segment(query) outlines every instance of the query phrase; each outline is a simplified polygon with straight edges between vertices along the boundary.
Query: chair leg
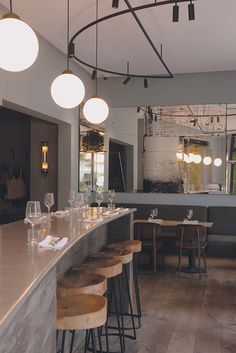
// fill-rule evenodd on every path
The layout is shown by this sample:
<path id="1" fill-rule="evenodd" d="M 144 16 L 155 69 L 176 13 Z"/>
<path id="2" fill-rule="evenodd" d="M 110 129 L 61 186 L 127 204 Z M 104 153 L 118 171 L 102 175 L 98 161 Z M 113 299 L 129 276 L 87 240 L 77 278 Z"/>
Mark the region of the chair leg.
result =
<path id="1" fill-rule="evenodd" d="M 142 318 L 141 304 L 139 290 L 138 280 L 137 271 L 137 265 L 136 256 L 134 253 L 135 257 L 133 259 L 133 264 L 132 262 L 133 268 L 133 276 L 134 282 L 135 294 L 136 302 L 137 312 L 139 327 L 141 327 L 141 316 Z"/>
<path id="2" fill-rule="evenodd" d="M 203 252 L 204 266 L 205 273 L 207 273 L 207 269 L 206 258 L 205 248 L 203 248 Z"/>
<path id="3" fill-rule="evenodd" d="M 181 268 L 182 264 L 182 247 L 180 247 L 179 252 L 179 258 L 178 269 L 178 273 L 180 277 Z"/>
<path id="4" fill-rule="evenodd" d="M 154 245 L 153 250 L 153 272 L 156 273 L 156 248 Z"/>
<path id="5" fill-rule="evenodd" d="M 199 271 L 199 280 L 201 280 L 201 252 L 200 245 L 198 245 L 198 257 Z"/>

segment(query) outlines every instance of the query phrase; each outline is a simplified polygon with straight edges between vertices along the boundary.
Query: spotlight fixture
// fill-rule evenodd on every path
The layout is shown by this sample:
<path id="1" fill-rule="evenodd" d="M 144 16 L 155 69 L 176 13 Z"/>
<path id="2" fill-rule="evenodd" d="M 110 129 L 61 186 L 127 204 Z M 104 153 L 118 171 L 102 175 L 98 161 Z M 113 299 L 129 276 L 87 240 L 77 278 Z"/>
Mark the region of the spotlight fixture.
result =
<path id="1" fill-rule="evenodd" d="M 131 78 L 130 77 L 129 75 L 123 82 L 123 85 L 127 85 Z"/>
<path id="2" fill-rule="evenodd" d="M 118 8 L 119 6 L 119 0 L 112 0 L 112 8 Z"/>
<path id="3" fill-rule="evenodd" d="M 179 6 L 177 5 L 177 1 L 173 7 L 173 11 L 172 20 L 174 22 L 178 22 L 179 20 Z"/>
<path id="4" fill-rule="evenodd" d="M 97 75 L 97 71 L 95 70 L 92 71 L 91 80 L 95 80 Z"/>
<path id="5" fill-rule="evenodd" d="M 137 107 L 137 113 L 141 112 L 140 111 L 140 107 Z"/>
<path id="6" fill-rule="evenodd" d="M 69 43 L 69 0 L 67 0 L 67 68 L 63 71 L 61 75 L 57 76 L 52 83 L 51 88 L 51 93 L 52 97 L 56 104 L 62 107 L 67 109 L 74 108 L 79 105 L 82 101 L 84 97 L 85 93 L 85 88 L 83 82 L 69 69 L 70 49 L 71 47 Z"/>
<path id="7" fill-rule="evenodd" d="M 195 20 L 195 12 L 194 3 L 193 5 L 192 0 L 190 2 L 190 4 L 188 4 L 188 13 L 189 21 Z"/>
<path id="8" fill-rule="evenodd" d="M 155 115 L 155 119 L 154 117 L 155 122 L 157 122 L 157 115 Z"/>
<path id="9" fill-rule="evenodd" d="M 146 77 L 144 80 L 144 88 L 148 88 L 148 81 Z"/>
<path id="10" fill-rule="evenodd" d="M 35 61 L 38 55 L 39 47 L 38 39 L 35 33 L 31 27 L 19 18 L 16 14 L 12 12 L 12 1 L 10 0 L 10 9 L 9 13 L 6 13 L 0 21 L 0 49 L 1 53 L 0 58 L 0 68 L 12 72 L 19 72 L 28 69 Z"/>

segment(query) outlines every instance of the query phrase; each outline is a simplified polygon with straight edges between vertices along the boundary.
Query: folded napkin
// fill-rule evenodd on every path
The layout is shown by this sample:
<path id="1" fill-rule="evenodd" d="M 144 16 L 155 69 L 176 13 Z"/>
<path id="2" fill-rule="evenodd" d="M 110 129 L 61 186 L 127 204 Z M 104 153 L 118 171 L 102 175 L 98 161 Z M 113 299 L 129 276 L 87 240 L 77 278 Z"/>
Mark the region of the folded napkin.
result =
<path id="1" fill-rule="evenodd" d="M 68 238 L 66 237 L 61 238 L 59 237 L 48 235 L 44 240 L 38 243 L 38 247 L 40 247 L 50 249 L 62 249 L 68 242 Z"/>
<path id="2" fill-rule="evenodd" d="M 154 219 L 150 218 L 149 217 L 148 222 L 160 223 L 164 221 L 161 219 Z"/>
<path id="3" fill-rule="evenodd" d="M 58 217 L 63 217 L 69 214 L 69 210 L 64 211 L 60 210 L 58 211 L 56 211 L 55 213 L 51 213 L 55 216 Z"/>
<path id="4" fill-rule="evenodd" d="M 86 218 L 88 219 L 84 219 L 84 223 L 99 223 L 103 221 L 103 218 Z"/>
<path id="5" fill-rule="evenodd" d="M 111 211 L 105 211 L 107 212 L 103 212 L 103 216 L 110 216 L 119 215 L 120 213 L 121 212 Z"/>
<path id="6" fill-rule="evenodd" d="M 130 208 L 125 208 L 119 207 L 121 208 L 116 208 L 116 211 L 128 211 L 129 209 Z"/>
<path id="7" fill-rule="evenodd" d="M 199 221 L 197 220 L 189 220 L 191 221 L 187 220 L 183 220 L 183 223 L 186 224 L 198 224 Z"/>

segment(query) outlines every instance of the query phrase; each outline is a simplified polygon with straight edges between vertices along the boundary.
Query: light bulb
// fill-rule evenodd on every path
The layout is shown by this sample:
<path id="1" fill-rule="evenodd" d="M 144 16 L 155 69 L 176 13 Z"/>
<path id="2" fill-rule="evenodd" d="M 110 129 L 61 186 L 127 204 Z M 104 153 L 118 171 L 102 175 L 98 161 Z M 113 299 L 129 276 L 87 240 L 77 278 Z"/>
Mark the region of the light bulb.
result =
<path id="1" fill-rule="evenodd" d="M 184 162 L 185 162 L 188 164 L 192 162 L 189 160 L 189 157 L 185 152 L 184 155 Z"/>
<path id="2" fill-rule="evenodd" d="M 189 163 L 193 162 L 194 160 L 195 155 L 193 153 L 189 153 L 188 157 L 189 161 Z"/>
<path id="3" fill-rule="evenodd" d="M 85 117 L 90 123 L 99 124 L 106 120 L 107 117 L 109 113 L 109 108 L 106 102 L 102 99 L 98 97 L 94 97 L 90 99 L 84 104 L 83 111 L 83 113 Z"/>
<path id="4" fill-rule="evenodd" d="M 177 152 L 176 155 L 177 159 L 183 160 L 183 153 L 181 152 Z"/>
<path id="5" fill-rule="evenodd" d="M 199 164 L 201 162 L 202 158 L 199 154 L 195 154 L 197 155 L 194 155 L 194 157 L 193 161 L 195 164 Z"/>
<path id="6" fill-rule="evenodd" d="M 1 68 L 7 71 L 16 72 L 22 71 L 30 67 L 35 61 L 38 55 L 39 45 L 37 37 L 35 33 L 29 25 L 19 19 L 17 15 L 10 13 L 4 16 L 0 21 L 0 67 Z"/>
<path id="7" fill-rule="evenodd" d="M 62 107 L 67 109 L 76 107 L 81 103 L 84 98 L 85 92 L 85 88 L 83 82 L 77 76 L 73 74 L 73 72 L 69 70 L 65 70 L 63 73 L 55 78 L 51 86 L 51 93 L 52 97 L 56 104 Z"/>
<path id="8" fill-rule="evenodd" d="M 204 166 L 205 165 L 207 166 L 211 164 L 212 160 L 213 159 L 209 156 L 205 156 L 203 159 Z"/>
<path id="9" fill-rule="evenodd" d="M 215 166 L 218 167 L 222 165 L 222 159 L 220 158 L 215 158 L 214 163 Z"/>

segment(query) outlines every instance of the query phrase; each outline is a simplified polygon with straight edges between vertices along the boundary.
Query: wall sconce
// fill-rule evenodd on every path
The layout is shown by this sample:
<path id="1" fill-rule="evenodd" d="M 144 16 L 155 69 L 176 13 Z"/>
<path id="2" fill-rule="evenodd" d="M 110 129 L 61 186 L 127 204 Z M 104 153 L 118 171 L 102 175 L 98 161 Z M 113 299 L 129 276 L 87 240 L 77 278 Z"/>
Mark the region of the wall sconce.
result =
<path id="1" fill-rule="evenodd" d="M 41 153 L 42 155 L 41 170 L 42 173 L 45 177 L 48 173 L 48 159 L 47 161 L 48 155 L 48 142 L 42 142 L 41 145 Z"/>

